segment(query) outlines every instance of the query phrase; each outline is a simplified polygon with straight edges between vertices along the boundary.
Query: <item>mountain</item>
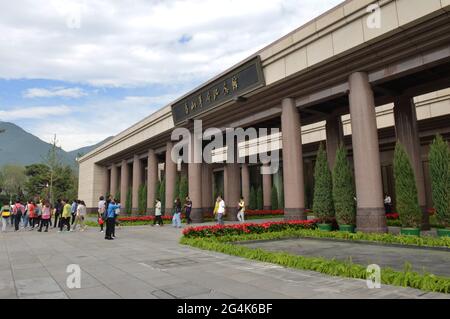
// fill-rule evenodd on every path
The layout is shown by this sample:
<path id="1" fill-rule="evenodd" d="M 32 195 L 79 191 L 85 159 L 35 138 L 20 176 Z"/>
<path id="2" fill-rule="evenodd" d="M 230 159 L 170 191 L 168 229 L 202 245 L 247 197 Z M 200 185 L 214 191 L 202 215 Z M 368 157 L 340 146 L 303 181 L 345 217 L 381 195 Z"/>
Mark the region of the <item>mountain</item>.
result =
<path id="1" fill-rule="evenodd" d="M 18 126 L 14 124 L 6 122 L 0 122 L 0 167 L 6 164 L 28 165 L 43 162 L 51 147 L 51 144 L 43 141 L 37 137 L 27 132 Z M 60 148 L 58 150 L 58 155 L 61 162 L 66 165 L 70 165 L 75 168 L 77 167 L 75 159 L 80 154 L 85 154 L 111 138 L 110 137 L 99 143 L 91 146 L 84 147 L 70 152 L 67 152 Z"/>

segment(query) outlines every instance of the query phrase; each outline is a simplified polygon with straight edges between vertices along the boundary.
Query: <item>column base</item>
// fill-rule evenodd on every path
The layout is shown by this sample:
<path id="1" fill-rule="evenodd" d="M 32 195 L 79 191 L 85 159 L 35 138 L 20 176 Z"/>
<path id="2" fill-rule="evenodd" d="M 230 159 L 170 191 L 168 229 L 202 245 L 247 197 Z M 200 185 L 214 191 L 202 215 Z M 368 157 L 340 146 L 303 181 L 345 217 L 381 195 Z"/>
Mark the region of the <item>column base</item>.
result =
<path id="1" fill-rule="evenodd" d="M 173 216 L 173 208 L 166 208 L 164 211 L 164 216 L 171 216 L 169 217 Z"/>
<path id="2" fill-rule="evenodd" d="M 356 216 L 357 224 L 356 231 L 368 233 L 387 233 L 388 230 L 386 220 L 385 211 L 383 207 L 379 207 L 375 208 L 357 208 L 357 218 Z"/>
<path id="3" fill-rule="evenodd" d="M 190 217 L 192 221 L 192 223 L 203 223 L 203 209 L 201 208 L 192 208 Z"/>
<path id="4" fill-rule="evenodd" d="M 272 210 L 272 207 L 270 206 L 265 206 L 264 205 L 263 210 Z"/>
<path id="5" fill-rule="evenodd" d="M 237 215 L 238 213 L 238 209 L 233 207 L 234 208 L 227 208 L 226 210 L 226 214 L 225 219 L 229 221 L 238 221 Z"/>
<path id="6" fill-rule="evenodd" d="M 284 219 L 285 221 L 298 220 L 305 220 L 306 218 L 305 209 L 303 208 L 284 208 Z"/>

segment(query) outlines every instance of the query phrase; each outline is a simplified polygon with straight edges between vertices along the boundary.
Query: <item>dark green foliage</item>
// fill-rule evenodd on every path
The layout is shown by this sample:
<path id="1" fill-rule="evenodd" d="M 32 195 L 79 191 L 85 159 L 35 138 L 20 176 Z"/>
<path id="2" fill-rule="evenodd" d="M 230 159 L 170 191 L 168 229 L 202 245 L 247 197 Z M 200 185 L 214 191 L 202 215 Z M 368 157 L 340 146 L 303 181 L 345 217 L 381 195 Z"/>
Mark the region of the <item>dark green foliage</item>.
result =
<path id="1" fill-rule="evenodd" d="M 131 214 L 132 212 L 132 191 L 130 188 L 127 193 L 125 207 L 125 214 Z"/>
<path id="2" fill-rule="evenodd" d="M 334 208 L 332 196 L 332 178 L 331 173 L 329 169 L 327 160 L 327 156 L 322 144 L 321 144 L 318 152 L 316 160 L 314 177 L 315 183 L 314 190 L 313 211 L 316 216 L 324 222 L 327 222 L 334 217 Z"/>
<path id="3" fill-rule="evenodd" d="M 285 205 L 284 207 L 284 188 L 285 187 L 281 186 L 281 190 L 279 196 L 279 209 L 284 209 Z"/>
<path id="4" fill-rule="evenodd" d="M 177 175 L 175 183 L 175 188 L 173 201 L 175 201 L 178 196 L 179 198 L 180 182 L 180 177 L 181 176 Z M 181 198 L 180 199 L 181 201 Z"/>
<path id="5" fill-rule="evenodd" d="M 347 154 L 344 147 L 340 146 L 336 153 L 336 159 L 333 171 L 333 199 L 336 217 L 338 224 L 345 225 L 355 225 L 356 219 L 356 211 L 354 198 L 355 196 L 354 184 L 351 167 L 347 159 Z"/>
<path id="6" fill-rule="evenodd" d="M 422 213 L 419 205 L 416 184 L 414 173 L 407 154 L 403 146 L 400 142 L 397 142 L 394 155 L 394 173 L 395 181 L 396 203 L 397 203 L 396 207 L 403 227 L 413 227 L 415 228 L 420 226 L 422 221 Z"/>
<path id="7" fill-rule="evenodd" d="M 249 204 L 249 208 L 253 210 L 257 208 L 257 205 L 256 192 L 253 186 L 252 185 L 250 192 Z"/>
<path id="8" fill-rule="evenodd" d="M 262 210 L 263 208 L 263 192 L 261 186 L 259 186 L 256 195 L 256 209 L 258 210 Z"/>
<path id="9" fill-rule="evenodd" d="M 165 209 L 165 179 L 164 179 L 160 182 L 159 189 L 159 197 L 161 201 L 162 211 L 163 213 Z"/>
<path id="10" fill-rule="evenodd" d="M 188 197 L 188 180 L 186 176 L 182 176 L 180 179 L 179 188 L 179 197 L 183 205 L 185 203 L 185 199 L 187 195 Z"/>
<path id="11" fill-rule="evenodd" d="M 116 199 L 120 201 L 121 196 L 120 191 L 117 191 L 114 197 L 114 199 Z"/>
<path id="12" fill-rule="evenodd" d="M 276 187 L 274 186 L 272 186 L 271 197 L 271 202 L 272 210 L 277 210 L 279 209 L 278 196 L 278 192 Z"/>
<path id="13" fill-rule="evenodd" d="M 147 187 L 144 183 L 143 185 L 141 185 L 139 189 L 138 200 L 138 213 L 141 214 L 145 215 L 147 210 Z"/>
<path id="14" fill-rule="evenodd" d="M 448 143 L 443 140 L 442 136 L 437 135 L 430 148 L 429 160 L 432 191 L 432 196 L 434 208 L 435 208 L 438 221 L 442 226 L 449 227 L 450 225 L 450 151 Z"/>

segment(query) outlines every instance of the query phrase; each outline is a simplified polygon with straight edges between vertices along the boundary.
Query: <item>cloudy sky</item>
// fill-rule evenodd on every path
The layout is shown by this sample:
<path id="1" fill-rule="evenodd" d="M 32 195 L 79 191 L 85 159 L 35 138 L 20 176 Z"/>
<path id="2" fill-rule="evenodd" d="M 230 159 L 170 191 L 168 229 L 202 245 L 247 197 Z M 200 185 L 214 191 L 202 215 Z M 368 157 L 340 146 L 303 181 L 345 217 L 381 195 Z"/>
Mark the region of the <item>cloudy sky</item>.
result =
<path id="1" fill-rule="evenodd" d="M 343 1 L 341 0 L 111 0 L 17 0 L 13 1 L 0 1 L 0 121 L 12 122 L 48 142 L 55 133 L 62 148 L 69 150 L 96 143 L 109 136 L 114 135 L 215 75 L 250 55 L 275 40 Z"/>

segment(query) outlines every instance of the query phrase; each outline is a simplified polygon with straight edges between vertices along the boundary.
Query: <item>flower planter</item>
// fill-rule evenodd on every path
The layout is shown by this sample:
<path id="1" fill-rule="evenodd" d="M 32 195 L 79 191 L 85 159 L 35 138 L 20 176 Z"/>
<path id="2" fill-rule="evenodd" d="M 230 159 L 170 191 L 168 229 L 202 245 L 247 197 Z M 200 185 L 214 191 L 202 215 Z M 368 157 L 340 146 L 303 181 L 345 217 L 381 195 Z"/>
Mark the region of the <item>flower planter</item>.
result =
<path id="1" fill-rule="evenodd" d="M 332 229 L 332 225 L 330 224 L 319 224 L 317 225 L 319 230 L 324 231 L 331 231 Z"/>
<path id="2" fill-rule="evenodd" d="M 439 237 L 450 237 L 450 229 L 446 228 L 442 229 L 437 229 L 438 238 Z"/>
<path id="3" fill-rule="evenodd" d="M 339 231 L 343 232 L 347 232 L 354 233 L 355 231 L 355 226 L 353 225 L 339 225 Z"/>
<path id="4" fill-rule="evenodd" d="M 401 235 L 420 236 L 420 229 L 418 228 L 402 228 L 401 231 Z"/>

